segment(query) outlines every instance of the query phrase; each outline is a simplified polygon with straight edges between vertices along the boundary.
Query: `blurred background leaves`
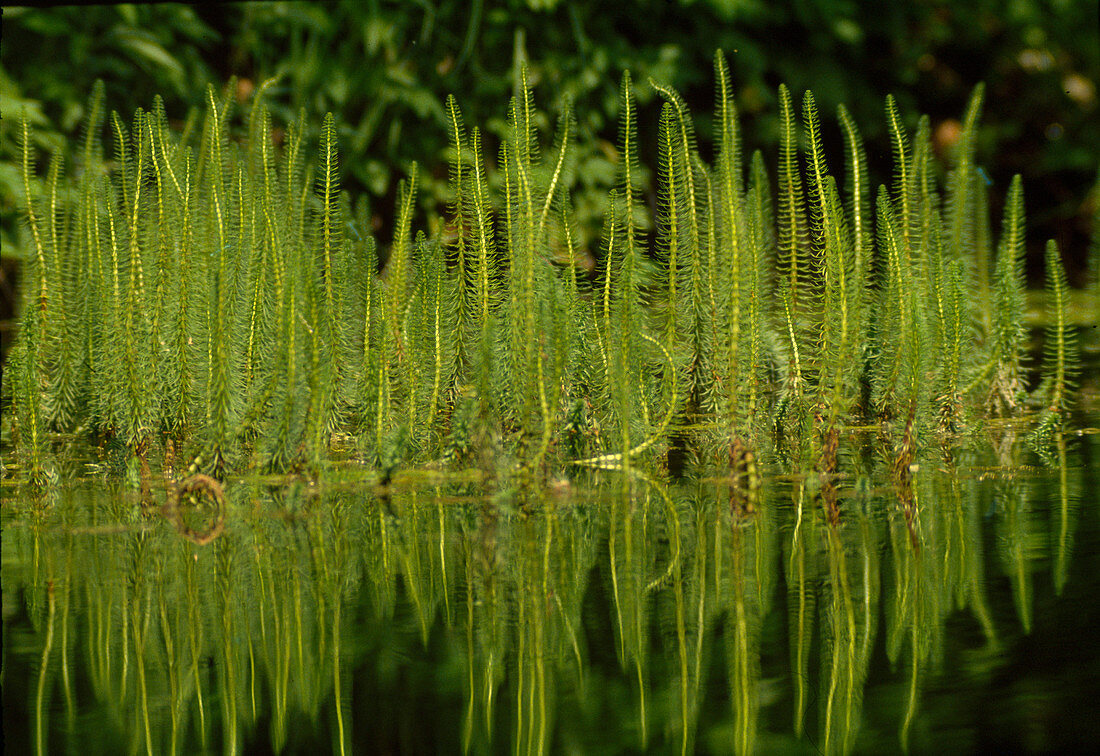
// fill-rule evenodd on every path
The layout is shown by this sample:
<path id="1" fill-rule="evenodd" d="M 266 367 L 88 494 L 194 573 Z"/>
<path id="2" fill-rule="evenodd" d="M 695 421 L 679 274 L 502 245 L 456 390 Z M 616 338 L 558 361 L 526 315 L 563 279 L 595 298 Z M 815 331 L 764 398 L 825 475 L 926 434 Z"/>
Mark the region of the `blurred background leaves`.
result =
<path id="1" fill-rule="evenodd" d="M 279 73 L 267 97 L 277 127 L 291 121 L 302 108 L 315 131 L 327 110 L 337 115 L 345 190 L 367 204 L 374 231 L 388 238 L 397 183 L 413 159 L 428 168 L 419 199 L 431 225 L 437 226 L 447 200 L 444 96 L 454 93 L 467 121 L 500 133 L 520 62 L 527 62 L 539 105 L 555 114 L 566 96 L 576 104 L 578 144 L 574 197 L 583 243 L 594 247 L 615 167 L 619 79 L 624 68 L 631 71 L 638 86 L 640 144 L 655 145 L 657 107 L 648 77 L 676 86 L 694 110 L 706 153 L 713 95 L 712 54 L 720 46 L 729 56 L 748 149 L 775 150 L 776 86 L 783 81 L 796 93 L 811 87 L 823 114 L 825 142 L 839 155 L 840 135 L 829 114 L 845 102 L 865 135 L 876 181 L 887 181 L 890 149 L 883 114 L 885 94 L 894 93 L 911 129 L 920 113 L 930 114 L 939 150 L 950 150 L 969 91 L 981 80 L 988 84 L 978 161 L 991 179 L 994 219 L 1012 174 L 1023 173 L 1029 220 L 1029 277 L 1039 286 L 1044 240 L 1056 237 L 1065 253 L 1071 282 L 1080 282 L 1093 212 L 1088 196 L 1100 162 L 1097 140 L 1100 45 L 1097 4 L 1075 0 L 926 0 L 868 5 L 854 0 L 638 0 L 616 3 L 551 0 L 362 0 L 347 2 L 276 2 L 5 8 L 0 78 L 0 237 L 4 259 L 4 321 L 11 317 L 13 261 L 20 253 L 19 113 L 33 124 L 40 158 L 77 133 L 94 80 L 106 81 L 108 106 L 126 117 L 161 93 L 170 118 L 182 123 L 203 101 L 205 85 L 234 81 L 236 100 L 247 104 L 256 86 Z M 553 123 L 540 123 L 546 140 Z"/>

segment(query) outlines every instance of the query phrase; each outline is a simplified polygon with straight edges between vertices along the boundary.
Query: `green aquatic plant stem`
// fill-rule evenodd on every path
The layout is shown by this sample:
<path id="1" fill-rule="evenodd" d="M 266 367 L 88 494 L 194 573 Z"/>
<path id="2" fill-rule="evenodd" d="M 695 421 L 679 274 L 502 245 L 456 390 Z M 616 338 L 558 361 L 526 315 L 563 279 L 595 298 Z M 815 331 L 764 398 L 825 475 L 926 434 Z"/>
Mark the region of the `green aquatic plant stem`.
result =
<path id="1" fill-rule="evenodd" d="M 1042 382 L 1036 393 L 1044 408 L 1039 423 L 1029 438 L 1037 450 L 1049 459 L 1051 443 L 1064 444 L 1062 436 L 1068 413 L 1073 403 L 1073 392 L 1076 386 L 1076 377 L 1081 369 L 1076 330 L 1067 323 L 1068 286 L 1057 243 L 1049 239 L 1045 252 L 1045 261 L 1047 284 L 1047 315 L 1049 324 L 1046 329 L 1042 367 Z"/>
<path id="2" fill-rule="evenodd" d="M 33 150 L 29 128 L 24 113 L 22 121 L 22 176 L 25 195 L 25 216 L 32 233 L 34 246 L 30 279 L 33 283 L 29 290 L 35 294 L 24 306 L 24 336 L 21 371 L 15 382 L 20 388 L 17 395 L 28 437 L 27 444 L 30 454 L 29 480 L 36 486 L 45 482 L 43 463 L 45 420 L 47 409 L 42 401 L 43 365 L 43 345 L 47 336 L 49 294 L 45 253 L 39 230 L 35 206 L 35 196 L 31 186 Z"/>
<path id="3" fill-rule="evenodd" d="M 59 186 L 64 166 L 64 152 L 58 148 L 52 151 L 47 181 L 49 197 L 49 210 L 47 221 L 51 254 L 53 287 L 58 293 L 52 304 L 53 314 L 50 319 L 56 321 L 57 359 L 53 384 L 50 389 L 55 398 L 50 414 L 50 425 L 55 429 L 67 426 L 75 414 L 79 388 L 76 384 L 78 368 L 74 341 L 76 337 L 74 322 L 76 294 L 74 290 L 75 276 L 74 265 L 76 257 L 69 248 L 71 236 L 68 228 L 72 221 L 70 214 L 62 214 Z"/>
<path id="4" fill-rule="evenodd" d="M 660 246 L 667 258 L 667 293 L 664 322 L 664 347 L 670 351 L 674 349 L 679 337 L 679 297 L 678 284 L 680 261 L 680 230 L 682 202 L 680 198 L 681 184 L 675 180 L 675 163 L 677 158 L 675 140 L 675 126 L 673 122 L 673 106 L 666 101 L 661 110 L 658 138 L 660 183 L 665 192 L 664 203 L 661 213 L 663 241 Z"/>
<path id="5" fill-rule="evenodd" d="M 909 175 L 912 170 L 909 160 L 909 139 L 901 120 L 893 95 L 886 95 L 886 110 L 893 150 L 897 189 L 896 193 L 900 202 L 899 220 L 902 231 L 903 251 L 908 256 L 912 254 L 913 246 L 910 234 L 912 211 L 912 199 Z"/>
<path id="6" fill-rule="evenodd" d="M 124 370 L 127 386 L 127 411 L 125 417 L 125 438 L 128 445 L 136 451 L 144 447 L 148 433 L 146 417 L 149 394 L 146 379 L 149 365 L 145 351 L 148 341 L 145 334 L 147 315 L 143 257 L 139 236 L 139 225 L 143 199 L 141 192 L 147 167 L 145 141 L 141 139 L 147 120 L 146 114 L 139 110 L 135 116 L 133 136 L 135 142 L 132 159 L 125 148 L 129 138 L 117 115 L 113 115 L 124 174 L 132 161 L 133 188 L 130 201 L 130 216 L 127 237 L 129 242 L 128 259 L 129 280 L 127 284 L 123 326 L 124 342 Z M 126 176 L 123 175 L 123 190 L 126 191 Z"/>
<path id="7" fill-rule="evenodd" d="M 625 71 L 620 84 L 619 145 L 622 157 L 616 188 L 610 193 L 608 213 L 605 219 L 605 244 L 607 251 L 604 268 L 603 313 L 603 328 L 601 334 L 601 350 L 606 368 L 606 379 L 619 426 L 619 451 L 626 452 L 633 446 L 631 438 L 640 415 L 643 424 L 648 425 L 644 379 L 636 370 L 636 362 L 640 357 L 637 341 L 642 311 L 641 304 L 636 211 L 636 184 L 639 169 L 637 151 L 637 117 L 631 76 Z"/>
<path id="8" fill-rule="evenodd" d="M 102 93 L 93 93 L 73 177 L 65 175 L 66 151 L 52 156 L 44 181 L 36 180 L 29 127 L 23 133 L 28 297 L 9 384 L 18 431 L 41 473 L 46 431 L 86 431 L 144 454 L 158 446 L 223 475 L 255 465 L 272 471 L 323 470 L 341 447 L 388 479 L 398 465 L 487 465 L 503 476 L 584 467 L 626 469 L 666 448 L 670 473 L 695 475 L 722 462 L 735 440 L 759 455 L 834 467 L 834 438 L 876 416 L 886 422 L 891 446 L 911 450 L 933 431 L 964 431 L 964 419 L 991 412 L 1021 417 L 1029 374 L 1022 355 L 1022 184 L 1010 186 L 995 269 L 989 277 L 985 187 L 978 181 L 973 148 L 983 90 L 975 89 L 941 201 L 928 118 L 910 132 L 894 100 L 886 101 L 896 180 L 879 191 L 872 216 L 866 155 L 849 112 L 838 110 L 844 157 L 831 162 L 816 99 L 806 91 L 797 119 L 790 90 L 780 87 L 777 195 L 760 151 L 746 167 L 730 72 L 721 51 L 715 55 L 714 161 L 703 160 L 688 107 L 675 89 L 653 82 L 662 100 L 656 159 L 655 244 L 650 243 L 632 78 L 621 79 L 618 165 L 598 250 L 590 254 L 572 208 L 577 121 L 568 103 L 562 110 L 546 163 L 540 163 L 541 122 L 526 72 L 520 69 L 495 171 L 484 163 L 482 130 L 466 127 L 453 97 L 446 106 L 453 202 L 441 237 L 417 230 L 417 164 L 399 189 L 393 241 L 387 251 L 370 236 L 371 211 L 341 191 L 337 116 L 326 115 L 313 160 L 302 115 L 280 143 L 259 95 L 247 114 L 247 140 L 232 139 L 231 93 L 208 92 L 201 138 L 174 133 L 158 99 L 127 128 L 116 114 L 108 119 L 116 160 L 101 160 Z"/>
<path id="9" fill-rule="evenodd" d="M 1070 377 L 1075 368 L 1076 355 L 1072 354 L 1075 343 L 1066 321 L 1067 299 L 1068 288 L 1057 245 L 1053 239 L 1047 242 L 1045 258 L 1050 303 L 1048 308 L 1052 317 L 1052 323 L 1048 330 L 1048 340 L 1054 345 L 1047 350 L 1053 355 L 1047 360 L 1045 371 L 1050 376 L 1051 388 L 1048 407 L 1055 412 L 1065 411 L 1070 402 L 1068 393 Z"/>
<path id="10" fill-rule="evenodd" d="M 826 178 L 829 173 L 822 142 L 820 122 L 815 100 L 811 91 L 807 90 L 804 94 L 802 107 L 803 115 L 803 127 L 809 147 L 806 188 L 807 210 L 810 222 L 810 248 L 819 268 L 826 256 L 835 219 L 830 215 L 827 203 L 825 188 Z"/>
<path id="11" fill-rule="evenodd" d="M 154 109 L 146 120 L 144 137 L 150 150 L 149 160 L 154 178 L 153 187 L 157 214 L 155 242 L 156 252 L 154 267 L 153 300 L 150 304 L 151 318 L 149 333 L 150 352 L 152 356 L 154 380 L 162 384 L 159 388 L 161 393 L 167 367 L 167 336 L 165 329 L 168 321 L 167 310 L 171 271 L 168 221 L 167 217 L 168 189 L 165 178 L 167 162 L 164 158 L 163 137 L 160 131 L 163 123 L 163 103 L 159 99 L 154 102 Z M 164 407 L 159 405 L 155 410 L 158 422 L 163 415 Z"/>
<path id="12" fill-rule="evenodd" d="M 189 329 L 191 293 L 194 289 L 190 266 L 181 263 L 178 267 L 179 277 L 178 305 L 175 315 L 175 335 L 170 363 L 172 376 L 166 384 L 169 390 L 169 400 L 174 406 L 169 410 L 168 431 L 171 436 L 178 438 L 183 437 L 188 421 L 187 413 L 190 396 L 192 392 L 189 366 L 192 362 L 193 346 L 188 334 Z M 191 223 L 192 213 L 192 154 L 189 147 L 183 154 L 183 181 L 181 217 L 182 229 L 177 260 L 184 259 L 194 249 Z"/>
<path id="13" fill-rule="evenodd" d="M 746 246 L 745 237 L 744 199 L 742 185 L 741 148 L 737 109 L 732 96 L 728 68 L 722 50 L 715 54 L 715 77 L 717 82 L 716 103 L 718 143 L 719 147 L 717 204 L 710 216 L 712 220 L 719 216 L 718 228 L 711 245 L 725 252 L 721 265 L 729 271 L 727 280 L 728 292 L 724 302 L 727 331 L 723 336 L 726 351 L 723 381 L 726 389 L 726 422 L 731 430 L 741 425 L 741 387 L 745 381 L 751 382 L 751 374 L 741 363 L 742 322 L 744 305 L 742 291 L 746 289 L 747 267 L 743 250 Z M 711 272 L 720 275 L 716 265 Z"/>
<path id="14" fill-rule="evenodd" d="M 204 143 L 209 162 L 206 175 L 209 204 L 206 209 L 214 232 L 210 240 L 214 246 L 212 254 L 215 264 L 210 281 L 207 306 L 208 342 L 206 353 L 207 380 L 206 395 L 207 458 L 215 470 L 222 470 L 228 464 L 227 457 L 231 429 L 232 389 L 230 385 L 231 352 L 229 327 L 230 321 L 230 299 L 233 292 L 230 267 L 229 208 L 225 185 L 223 149 L 226 112 L 220 109 L 211 86 L 207 91 L 209 112 L 206 136 Z"/>
<path id="15" fill-rule="evenodd" d="M 964 390 L 964 394 L 981 387 L 986 390 L 988 404 L 1002 413 L 1016 408 L 1019 404 L 1024 390 L 1021 374 L 1025 331 L 1022 322 L 1024 302 L 1023 273 L 1023 211 L 1022 184 L 1018 174 L 1015 178 L 1006 201 L 1003 232 L 998 252 L 995 277 L 996 292 L 985 361 Z"/>
<path id="16" fill-rule="evenodd" d="M 453 197 L 450 208 L 451 224 L 455 236 L 452 249 L 458 293 L 457 323 L 455 328 L 456 352 L 453 375 L 449 376 L 449 392 L 453 398 L 460 390 L 463 373 L 469 369 L 471 357 L 468 353 L 477 320 L 479 281 L 473 253 L 473 241 L 474 225 L 470 210 L 473 200 L 470 172 L 476 168 L 471 163 L 481 157 L 467 159 L 467 137 L 459 107 L 453 95 L 448 95 L 446 100 L 449 134 L 453 156 L 450 162 L 450 186 Z"/>
<path id="17" fill-rule="evenodd" d="M 856 304 L 858 289 L 852 285 L 854 273 L 850 239 L 835 181 L 829 174 L 824 152 L 816 104 L 811 92 L 806 91 L 803 104 L 804 127 L 810 146 L 809 164 L 810 168 L 807 182 L 808 210 L 818 280 L 814 287 L 814 298 L 820 301 L 820 321 L 814 372 L 817 376 L 818 403 L 826 408 L 826 428 L 833 428 L 841 417 L 847 416 L 852 399 L 851 388 L 854 384 L 853 366 L 858 363 L 852 347 L 855 315 L 859 313 Z"/>
<path id="18" fill-rule="evenodd" d="M 318 187 L 322 208 L 320 220 L 320 232 L 322 252 L 322 276 L 324 283 L 325 303 L 329 319 L 333 321 L 339 311 L 335 299 L 335 270 L 333 258 L 340 243 L 339 235 L 340 225 L 336 200 L 339 182 L 337 159 L 337 148 L 336 127 L 333 115 L 330 111 L 325 116 L 322 130 Z M 329 327 L 331 333 L 335 332 L 334 321 Z"/>
<path id="19" fill-rule="evenodd" d="M 34 158 L 29 127 L 24 113 L 22 121 L 22 178 L 26 204 L 25 209 L 26 217 L 33 239 L 34 282 L 32 291 L 36 290 L 37 297 L 34 306 L 44 314 L 47 310 L 50 296 L 47 272 L 48 268 L 45 248 L 42 240 L 37 216 L 34 206 L 36 195 L 31 186 L 32 168 Z"/>
<path id="20" fill-rule="evenodd" d="M 1025 333 L 1022 320 L 1024 304 L 1023 257 L 1024 243 L 1022 183 L 1018 174 L 1006 199 L 1002 236 L 998 251 L 995 274 L 995 297 L 989 323 L 989 331 L 986 357 L 964 390 L 966 394 L 982 387 L 987 397 L 987 403 L 1002 412 L 1013 409 L 1019 405 L 1022 391 L 1021 370 L 1023 344 Z"/>
<path id="21" fill-rule="evenodd" d="M 804 200 L 798 154 L 798 135 L 790 92 L 785 85 L 780 85 L 779 94 L 781 128 L 778 179 L 778 272 L 785 277 L 785 287 L 789 293 L 792 308 L 797 311 L 799 307 L 800 290 L 806 275 L 804 268 L 806 223 L 804 216 Z"/>
<path id="22" fill-rule="evenodd" d="M 697 170 L 694 128 L 686 104 L 676 91 L 651 80 L 650 84 L 666 101 L 661 121 L 664 132 L 665 187 L 668 195 L 667 217 L 668 221 L 669 313 L 666 329 L 667 346 L 671 352 L 680 330 L 681 305 L 677 300 L 676 279 L 681 265 L 688 266 L 688 331 L 690 354 L 688 373 L 692 403 L 697 404 L 704 352 L 703 337 L 703 287 L 709 276 L 705 268 L 707 258 L 699 215 L 708 209 L 700 202 L 696 176 Z"/>
<path id="23" fill-rule="evenodd" d="M 838 107 L 838 117 L 844 133 L 851 194 L 849 214 L 853 238 L 854 258 L 854 273 L 856 280 L 862 282 L 867 279 L 866 267 L 869 260 L 869 251 L 871 239 L 869 231 L 869 206 L 867 198 L 868 176 L 867 162 L 860 133 L 846 107 L 842 105 Z"/>
<path id="24" fill-rule="evenodd" d="M 628 319 L 630 305 L 622 295 L 614 296 L 613 291 L 621 291 L 621 279 L 627 274 L 624 268 L 627 263 L 619 259 L 623 256 L 616 246 L 619 241 L 617 212 L 618 194 L 613 190 L 609 197 L 609 214 L 605 224 L 603 246 L 607 248 L 603 264 L 603 285 L 599 303 L 598 328 L 601 359 L 604 367 L 604 376 L 620 432 L 620 450 L 625 453 L 631 448 L 631 415 L 632 411 L 628 379 L 630 346 L 633 330 Z M 623 464 L 629 464 L 628 453 Z M 613 308 L 617 317 L 613 320 Z"/>
<path id="25" fill-rule="evenodd" d="M 886 277 L 885 287 L 882 292 L 882 329 L 891 333 L 888 337 L 884 333 L 880 366 L 880 392 L 877 403 L 879 411 L 895 416 L 904 416 L 908 408 L 916 406 L 917 396 L 920 390 L 921 356 L 918 343 L 920 325 L 915 318 L 914 304 L 915 288 L 910 262 L 904 246 L 892 203 L 889 199 L 885 187 L 880 187 L 877 204 L 881 245 L 885 257 Z"/>

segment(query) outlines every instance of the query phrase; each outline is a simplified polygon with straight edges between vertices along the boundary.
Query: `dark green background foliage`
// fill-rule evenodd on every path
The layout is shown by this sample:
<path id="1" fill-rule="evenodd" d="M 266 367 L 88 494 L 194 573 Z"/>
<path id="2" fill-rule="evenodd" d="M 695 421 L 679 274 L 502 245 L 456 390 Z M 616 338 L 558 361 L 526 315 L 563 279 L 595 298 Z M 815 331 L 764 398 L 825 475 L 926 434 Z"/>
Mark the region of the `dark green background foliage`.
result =
<path id="1" fill-rule="evenodd" d="M 572 97 L 578 122 L 577 181 L 572 194 L 584 246 L 593 248 L 616 167 L 615 131 L 620 74 L 628 68 L 638 83 L 640 148 L 655 151 L 658 101 L 646 83 L 650 76 L 679 89 L 695 113 L 708 113 L 713 94 L 712 55 L 719 46 L 727 51 L 748 147 L 774 152 L 777 136 L 776 85 L 785 81 L 797 97 L 812 87 L 822 112 L 826 146 L 840 150 L 840 132 L 832 116 L 843 101 L 864 130 L 874 181 L 889 181 L 890 147 L 882 116 L 884 95 L 894 93 L 909 129 L 920 112 L 931 115 L 938 150 L 950 149 L 967 96 L 978 81 L 988 83 L 977 159 L 994 183 L 994 218 L 1012 174 L 1022 173 L 1028 204 L 1028 275 L 1033 286 L 1041 285 L 1044 240 L 1059 239 L 1071 284 L 1081 284 L 1092 209 L 1086 196 L 1096 174 L 1097 86 L 1100 62 L 1096 3 L 1059 0 L 948 2 L 937 0 L 880 6 L 866 14 L 852 0 L 805 0 L 778 4 L 759 0 L 638 0 L 628 3 L 572 3 L 555 0 L 371 2 L 175 4 L 5 9 L 0 93 L 5 118 L 0 123 L 0 213 L 2 217 L 4 319 L 11 318 L 13 259 L 19 255 L 18 113 L 25 108 L 44 162 L 63 135 L 74 135 L 95 79 L 106 80 L 107 106 L 125 117 L 162 94 L 169 117 L 181 124 L 203 105 L 205 85 L 235 78 L 240 101 L 272 75 L 284 74 L 267 98 L 275 124 L 291 122 L 301 107 L 315 130 L 328 110 L 336 113 L 343 160 L 342 188 L 368 205 L 374 230 L 390 236 L 398 181 L 413 159 L 423 165 L 419 203 L 435 222 L 447 197 L 445 94 L 454 93 L 469 122 L 488 125 L 487 154 L 493 155 L 520 62 L 527 61 L 541 106 L 553 114 L 564 97 Z M 710 121 L 697 116 L 705 156 L 709 153 Z"/>

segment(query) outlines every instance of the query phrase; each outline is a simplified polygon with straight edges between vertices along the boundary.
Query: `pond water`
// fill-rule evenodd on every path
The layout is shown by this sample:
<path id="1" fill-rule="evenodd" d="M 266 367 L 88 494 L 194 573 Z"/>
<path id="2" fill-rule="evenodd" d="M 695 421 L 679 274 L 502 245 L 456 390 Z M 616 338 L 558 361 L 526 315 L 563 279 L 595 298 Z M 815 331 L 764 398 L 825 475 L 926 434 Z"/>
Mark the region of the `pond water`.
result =
<path id="1" fill-rule="evenodd" d="M 364 485 L 348 470 L 316 482 L 246 479 L 227 484 L 224 509 L 198 494 L 195 505 L 164 510 L 165 489 L 140 492 L 87 465 L 42 501 L 21 501 L 18 488 L 5 483 L 3 515 L 3 724 L 7 753 L 337 752 L 344 753 L 700 753 L 1067 752 L 1100 742 L 1100 725 L 1091 708 L 1100 697 L 1100 440 L 1092 427 L 1065 435 L 1049 459 L 1040 461 L 1011 427 L 989 427 L 962 449 L 930 452 L 902 486 L 880 473 L 881 463 L 845 464 L 854 473 L 831 482 L 764 469 L 759 489 L 741 489 L 733 478 L 664 485 L 642 474 L 588 473 L 538 494 L 513 491 L 486 496 L 482 485 L 446 479 L 396 481 L 387 491 Z M 840 510 L 839 525 L 825 515 L 832 500 Z"/>

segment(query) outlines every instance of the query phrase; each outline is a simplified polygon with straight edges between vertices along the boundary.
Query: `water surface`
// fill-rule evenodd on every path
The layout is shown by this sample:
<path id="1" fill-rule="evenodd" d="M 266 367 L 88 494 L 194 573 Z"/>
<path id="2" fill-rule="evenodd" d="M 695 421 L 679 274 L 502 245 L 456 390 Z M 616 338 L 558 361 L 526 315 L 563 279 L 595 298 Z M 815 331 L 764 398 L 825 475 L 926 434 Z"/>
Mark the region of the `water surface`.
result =
<path id="1" fill-rule="evenodd" d="M 961 449 L 927 451 L 906 485 L 884 474 L 885 464 L 845 459 L 837 481 L 765 469 L 758 490 L 723 476 L 667 485 L 652 476 L 589 472 L 537 493 L 440 479 L 379 489 L 344 471 L 311 482 L 251 479 L 229 482 L 224 510 L 202 495 L 168 513 L 163 485 L 141 492 L 90 466 L 38 502 L 6 483 L 3 512 L 3 718 L 7 752 L 121 753 L 125 752 L 570 753 L 887 752 L 1066 752 L 1100 742 L 1100 728 L 1091 710 L 1100 693 L 1099 435 L 1069 433 L 1044 461 L 1011 428 L 991 427 Z M 834 501 L 841 516 L 837 525 L 826 514 Z"/>

